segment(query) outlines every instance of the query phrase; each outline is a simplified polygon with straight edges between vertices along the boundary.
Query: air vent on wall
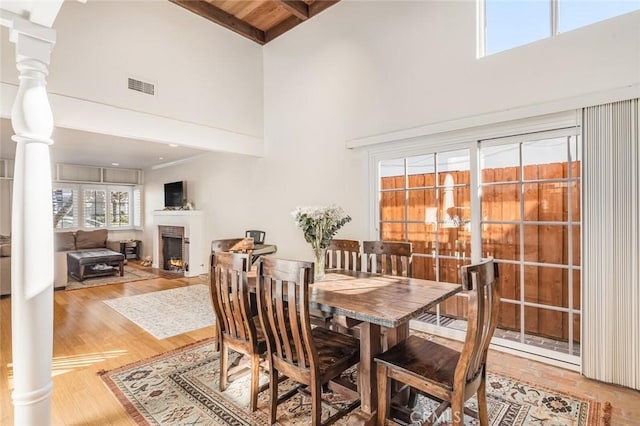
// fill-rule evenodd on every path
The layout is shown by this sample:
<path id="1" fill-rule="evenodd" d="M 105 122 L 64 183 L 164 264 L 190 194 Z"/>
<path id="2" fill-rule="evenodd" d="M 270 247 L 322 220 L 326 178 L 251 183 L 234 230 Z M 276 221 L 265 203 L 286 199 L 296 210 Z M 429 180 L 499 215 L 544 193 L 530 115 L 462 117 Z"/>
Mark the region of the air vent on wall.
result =
<path id="1" fill-rule="evenodd" d="M 128 87 L 129 89 L 137 91 L 151 95 L 155 95 L 155 88 L 154 84 L 146 82 L 131 78 L 128 78 Z"/>

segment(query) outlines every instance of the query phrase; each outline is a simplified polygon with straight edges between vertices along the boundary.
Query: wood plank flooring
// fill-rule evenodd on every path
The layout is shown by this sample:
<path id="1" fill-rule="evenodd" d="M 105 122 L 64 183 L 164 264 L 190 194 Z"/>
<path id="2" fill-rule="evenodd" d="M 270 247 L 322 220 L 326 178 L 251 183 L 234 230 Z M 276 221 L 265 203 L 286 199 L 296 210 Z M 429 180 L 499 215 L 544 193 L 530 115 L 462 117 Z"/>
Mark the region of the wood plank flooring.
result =
<path id="1" fill-rule="evenodd" d="M 201 283 L 198 278 L 169 279 L 160 277 L 155 279 L 69 291 L 56 291 L 54 297 L 54 387 L 52 401 L 52 424 L 69 426 L 92 425 L 134 425 L 120 404 L 103 383 L 97 373 L 101 370 L 108 370 L 182 346 L 212 336 L 213 326 L 162 340 L 156 339 L 106 305 L 102 300 L 145 293 Z M 611 401 L 612 407 L 611 425 L 640 425 L 640 392 L 618 386 L 608 385 L 583 378 L 577 373 L 511 355 L 492 351 L 489 356 L 489 371 L 504 374 L 547 387 L 604 401 Z M 10 298 L 0 299 L 0 425 L 13 425 L 13 408 L 10 395 L 12 386 L 11 365 L 11 313 Z"/>

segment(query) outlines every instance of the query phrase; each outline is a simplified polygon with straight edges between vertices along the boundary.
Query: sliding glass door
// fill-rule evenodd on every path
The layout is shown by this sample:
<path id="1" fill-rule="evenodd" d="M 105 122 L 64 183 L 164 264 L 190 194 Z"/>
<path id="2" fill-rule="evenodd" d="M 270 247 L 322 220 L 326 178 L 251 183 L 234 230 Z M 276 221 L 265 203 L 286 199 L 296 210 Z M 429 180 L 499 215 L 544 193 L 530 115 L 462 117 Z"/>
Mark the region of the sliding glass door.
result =
<path id="1" fill-rule="evenodd" d="M 470 155 L 469 149 L 443 151 L 380 162 L 380 239 L 392 241 L 404 240 L 411 242 L 413 251 L 413 277 L 449 282 L 459 282 L 458 269 L 461 265 L 470 263 L 471 246 L 470 235 L 471 210 L 470 205 Z M 437 323 L 450 323 L 452 318 L 464 318 L 465 298 L 454 297 L 441 304 L 433 314 L 427 316 Z"/>
<path id="2" fill-rule="evenodd" d="M 502 301 L 496 341 L 514 348 L 571 363 L 578 363 L 580 334 L 580 165 L 579 140 L 574 129 L 475 142 L 448 150 L 444 147 L 400 158 L 391 158 L 378 161 L 378 179 L 377 228 L 381 240 L 412 242 L 413 248 L 413 273 L 415 277 L 448 282 L 459 282 L 458 268 L 476 259 L 493 256 L 499 264 Z M 421 318 L 423 322 L 459 333 L 466 329 L 466 297 L 461 295 L 449 299 Z"/>
<path id="3" fill-rule="evenodd" d="M 530 136 L 480 142 L 482 255 L 499 259 L 502 290 L 502 304 L 499 326 L 503 331 L 502 336 L 520 343 L 573 356 L 579 356 L 580 328 L 580 164 L 578 138 L 574 135 Z"/>

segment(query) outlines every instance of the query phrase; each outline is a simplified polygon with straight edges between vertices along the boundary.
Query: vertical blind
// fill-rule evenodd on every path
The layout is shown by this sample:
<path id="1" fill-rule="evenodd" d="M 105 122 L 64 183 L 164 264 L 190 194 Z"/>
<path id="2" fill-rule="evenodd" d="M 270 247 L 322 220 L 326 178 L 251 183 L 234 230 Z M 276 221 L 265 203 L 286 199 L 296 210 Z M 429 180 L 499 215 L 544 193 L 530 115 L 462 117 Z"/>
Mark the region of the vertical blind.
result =
<path id="1" fill-rule="evenodd" d="M 583 226 L 584 230 L 583 271 L 583 328 L 582 371 L 585 376 L 603 381 L 640 389 L 640 140 L 640 112 L 638 99 L 584 108 L 583 113 L 583 144 L 584 148 L 583 181 Z"/>

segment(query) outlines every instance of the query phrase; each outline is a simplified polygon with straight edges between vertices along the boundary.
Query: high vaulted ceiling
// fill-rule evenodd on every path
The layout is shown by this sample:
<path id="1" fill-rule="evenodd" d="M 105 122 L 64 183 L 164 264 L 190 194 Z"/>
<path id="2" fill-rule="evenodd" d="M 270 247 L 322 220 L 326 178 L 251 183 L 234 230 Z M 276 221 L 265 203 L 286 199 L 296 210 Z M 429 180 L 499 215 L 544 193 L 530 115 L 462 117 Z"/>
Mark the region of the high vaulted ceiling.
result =
<path id="1" fill-rule="evenodd" d="M 203 0 L 169 0 L 174 4 L 179 5 L 192 12 L 252 40 L 257 43 L 263 45 L 335 4 L 340 0 Z"/>
<path id="2" fill-rule="evenodd" d="M 231 30 L 261 45 L 265 44 L 337 3 L 340 0 L 168 0 L 173 3 L 226 28 Z M 51 148 L 52 161 L 77 164 L 86 164 L 108 167 L 118 165 L 125 168 L 153 168 L 183 160 L 208 152 L 203 150 L 181 146 L 177 147 L 168 144 L 93 133 L 70 129 L 56 128 L 52 137 L 55 142 Z M 20 17 L 27 17 L 40 25 L 51 26 L 64 0 L 26 1 L 0 0 L 0 9 L 8 11 Z M 11 139 L 13 132 L 10 120 L 0 117 L 0 159 L 11 159 L 15 158 L 15 144 Z M 5 19 L 4 13 L 0 19 Z"/>

